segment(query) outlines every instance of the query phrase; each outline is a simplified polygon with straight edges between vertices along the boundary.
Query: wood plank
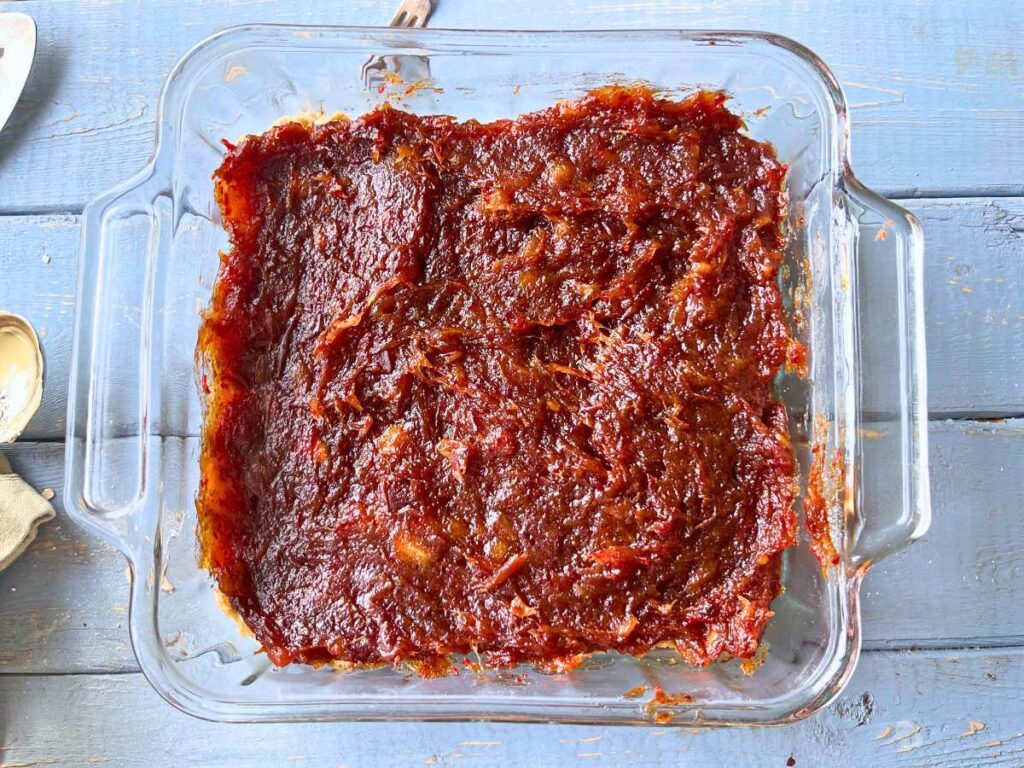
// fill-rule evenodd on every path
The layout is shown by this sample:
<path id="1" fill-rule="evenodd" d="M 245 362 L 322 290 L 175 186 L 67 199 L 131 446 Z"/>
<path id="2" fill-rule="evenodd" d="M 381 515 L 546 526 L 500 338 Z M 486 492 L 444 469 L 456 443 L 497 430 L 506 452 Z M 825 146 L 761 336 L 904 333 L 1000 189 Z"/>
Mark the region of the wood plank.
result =
<path id="1" fill-rule="evenodd" d="M 1024 198 L 959 200 L 921 200 L 907 205 L 920 219 L 925 233 L 925 293 L 930 412 L 933 416 L 991 416 L 1024 414 L 1024 225 Z M 890 332 L 882 328 L 867 328 L 866 338 Z"/>
<path id="2" fill-rule="evenodd" d="M 918 0 L 894 0 L 886 3 L 734 1 L 603 0 L 582 5 L 529 0 L 512 3 L 477 3 L 442 0 L 431 25 L 460 28 L 688 28 L 764 29 L 790 36 L 813 48 L 832 67 L 846 89 L 851 107 L 855 166 L 866 182 L 891 195 L 1018 194 L 1024 169 L 1024 6 L 1000 0 L 922 6 Z M 192 45 L 217 29 L 246 22 L 384 24 L 395 7 L 391 0 L 352 0 L 343 6 L 311 0 L 232 2 L 228 0 L 153 0 L 143 3 L 78 2 L 56 3 L 34 0 L 18 5 L 38 19 L 40 40 L 37 62 L 18 109 L 0 138 L 0 211 L 77 211 L 87 200 L 141 169 L 152 150 L 156 101 L 162 82 L 176 60 Z"/>
<path id="3" fill-rule="evenodd" d="M 1021 517 L 1024 419 L 1009 423 L 932 424 L 935 524 L 926 539 L 872 571 L 865 586 L 864 630 L 869 648 L 933 646 L 926 652 L 868 651 L 846 695 L 819 718 L 788 729 L 707 732 L 466 724 L 220 726 L 188 719 L 161 702 L 134 670 L 123 613 L 128 599 L 123 560 L 116 552 L 82 535 L 62 512 L 27 555 L 0 578 L 0 768 L 33 765 L 150 765 L 176 758 L 189 764 L 440 765 L 668 764 L 867 765 L 1024 765 L 1024 647 L 960 653 L 938 650 L 951 644 L 1024 644 L 1024 618 L 1019 610 L 1024 578 L 1015 544 L 1024 539 Z M 923 5 L 917 0 L 871 3 L 752 0 L 596 0 L 585 7 L 534 0 L 492 5 L 441 0 L 436 26 L 704 26 L 769 27 L 804 40 L 834 66 L 851 97 L 855 165 L 867 183 L 904 195 L 1020 194 L 1024 165 L 1024 77 L 1021 69 L 1023 6 L 999 0 Z M 396 0 L 353 0 L 342 5 L 302 0 L 155 0 L 131 3 L 85 0 L 78 4 L 20 3 L 41 22 L 41 59 L 15 122 L 0 135 L 0 211 L 76 211 L 85 199 L 141 167 L 152 146 L 152 121 L 159 81 L 182 51 L 212 29 L 249 20 L 384 22 Z M 1021 415 L 1024 208 L 1015 200 L 979 201 L 970 214 L 959 210 L 960 201 L 923 200 L 929 251 L 928 321 L 933 415 Z M 62 435 L 70 324 L 60 314 L 73 295 L 75 218 L 58 216 L 52 233 L 25 240 L 0 216 L 0 308 L 27 307 L 46 327 L 50 385 L 28 437 L 51 439 Z M 29 443 L 10 448 L 15 465 L 40 485 L 60 489 L 61 446 Z M 23 268 L 35 244 L 67 253 L 59 269 Z"/>
<path id="4" fill-rule="evenodd" d="M 49 488 L 56 493 L 52 502 L 59 512 L 56 520 L 41 527 L 29 549 L 0 576 L 0 673 L 56 670 L 61 672 L 138 670 L 128 635 L 129 584 L 126 559 L 114 549 L 87 534 L 63 512 L 63 445 L 59 443 L 18 443 L 4 449 L 15 470 L 40 491 Z M 4 722 L 0 717 L 0 735 Z"/>
<path id="5" fill-rule="evenodd" d="M 908 207 L 921 218 L 926 234 L 926 316 L 929 364 L 929 400 L 932 416 L 995 416 L 1024 414 L 1024 299 L 1024 198 L 970 198 L 908 201 Z M 78 216 L 0 216 L 0 274 L 12 276 L 11 289 L 0 294 L 0 308 L 27 316 L 40 333 L 48 369 L 42 406 L 23 436 L 29 440 L 60 439 L 64 433 L 77 260 Z M 865 327 L 865 338 L 884 338 L 890 329 Z M 868 403 L 877 398 L 869 382 L 865 392 Z"/>
<path id="6" fill-rule="evenodd" d="M 0 297 L 0 309 L 24 316 L 32 323 L 39 337 L 44 357 L 44 383 L 43 398 L 39 409 L 23 434 L 22 439 L 62 439 L 65 431 L 77 273 L 79 217 L 64 215 L 25 216 L 0 216 Z"/>
<path id="7" fill-rule="evenodd" d="M 526 768 L 551 765 L 624 766 L 714 765 L 877 766 L 1019 766 L 1024 760 L 1024 730 L 1019 697 L 1024 684 L 1024 651 L 1008 650 L 997 652 L 878 652 L 865 655 L 845 694 L 832 706 L 814 718 L 787 728 L 759 730 L 675 730 L 668 728 L 618 728 L 478 723 L 391 723 L 225 725 L 188 718 L 160 700 L 139 674 L 96 676 L 0 676 L 0 765 L 8 767 L 37 765 L 82 766 L 109 761 L 124 768 L 181 762 L 209 767 L 244 765 L 388 766 L 397 765 L 475 766 L 514 765 Z"/>
<path id="8" fill-rule="evenodd" d="M 985 422 L 932 422 L 931 435 L 934 524 L 924 539 L 869 572 L 864 589 L 863 615 L 865 643 L 868 648 L 945 647 L 956 645 L 995 645 L 1024 644 L 1024 613 L 1006 608 L 1024 603 L 1024 576 L 1018 542 L 1024 541 L 1024 518 L 1018 512 L 1024 504 L 1024 419 L 1000 424 Z M 129 596 L 122 555 L 79 530 L 66 516 L 61 505 L 63 448 L 60 444 L 18 444 L 6 450 L 15 468 L 38 487 L 52 487 L 57 493 L 58 521 L 43 528 L 38 540 L 20 560 L 0 576 L 0 674 L 111 671 L 137 670 L 128 641 L 125 612 Z"/>
<path id="9" fill-rule="evenodd" d="M 865 647 L 948 647 L 962 645 L 1024 644 L 1024 612 L 1010 607 L 1024 604 L 1024 558 L 1020 545 L 1024 537 L 1024 446 L 1024 419 L 999 423 L 960 421 L 931 422 L 929 435 L 933 514 L 932 528 L 921 540 L 870 570 L 862 587 Z"/>

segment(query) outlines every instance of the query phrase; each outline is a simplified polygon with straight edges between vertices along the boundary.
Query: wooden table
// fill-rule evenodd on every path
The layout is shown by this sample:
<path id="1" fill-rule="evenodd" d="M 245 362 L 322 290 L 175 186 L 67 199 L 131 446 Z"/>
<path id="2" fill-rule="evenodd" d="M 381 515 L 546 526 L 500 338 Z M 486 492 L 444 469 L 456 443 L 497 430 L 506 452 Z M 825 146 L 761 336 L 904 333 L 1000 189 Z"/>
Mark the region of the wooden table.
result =
<path id="1" fill-rule="evenodd" d="M 191 719 L 162 702 L 139 673 L 127 635 L 128 582 L 122 556 L 79 531 L 62 512 L 21 559 L 0 576 L 0 766 L 115 764 L 279 765 L 791 765 L 940 765 L 1024 765 L 1024 348 L 1024 5 L 1005 0 L 971 2 L 692 0 L 591 0 L 587 2 L 443 0 L 431 23 L 438 27 L 543 28 L 687 27 L 765 29 L 794 37 L 819 53 L 841 79 L 851 105 L 855 169 L 867 184 L 901 201 L 921 218 L 927 235 L 927 305 L 934 524 L 924 540 L 874 569 L 865 581 L 865 654 L 847 691 L 831 708 L 809 721 L 784 729 L 707 731 L 465 723 L 415 724 L 218 725 Z M 39 487 L 62 492 L 64 422 L 80 209 L 88 199 L 138 170 L 152 151 L 154 114 L 161 83 L 174 62 L 192 44 L 220 27 L 251 21 L 381 24 L 390 20 L 394 2 L 170 0 L 0 3 L 0 8 L 31 12 L 39 23 L 40 45 L 35 68 L 19 108 L 0 138 L 0 308 L 27 315 L 40 331 L 49 369 L 43 406 L 18 445 L 3 448 L 17 470 Z"/>

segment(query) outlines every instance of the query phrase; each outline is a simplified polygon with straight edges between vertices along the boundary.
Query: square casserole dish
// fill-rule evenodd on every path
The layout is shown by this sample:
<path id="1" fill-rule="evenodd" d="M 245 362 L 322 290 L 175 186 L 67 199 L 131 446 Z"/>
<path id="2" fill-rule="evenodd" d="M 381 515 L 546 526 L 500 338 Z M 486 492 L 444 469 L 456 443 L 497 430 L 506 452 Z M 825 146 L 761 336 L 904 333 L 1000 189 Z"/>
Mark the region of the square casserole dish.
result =
<path id="1" fill-rule="evenodd" d="M 154 158 L 138 176 L 92 201 L 84 211 L 67 438 L 65 503 L 72 518 L 125 553 L 132 573 L 130 631 L 145 676 L 165 699 L 190 714 L 223 721 L 354 719 L 472 719 L 692 725 L 778 724 L 808 716 L 836 696 L 853 672 L 860 648 L 859 588 L 867 566 L 921 536 L 929 525 L 921 232 L 912 215 L 860 186 L 849 168 L 847 108 L 836 79 L 813 53 L 789 40 L 768 34 L 694 31 L 501 32 L 314 27 L 251 26 L 229 29 L 200 43 L 174 68 L 161 95 Z M 784 558 L 783 593 L 774 603 L 764 663 L 750 675 L 735 661 L 698 669 L 679 662 L 673 651 L 657 651 L 642 659 L 600 653 L 569 674 L 544 674 L 530 667 L 425 680 L 393 668 L 347 672 L 296 665 L 276 670 L 220 607 L 209 575 L 198 567 L 195 505 L 202 412 L 195 361 L 197 332 L 226 241 L 210 179 L 224 152 L 220 139 L 261 132 L 283 115 L 318 109 L 360 115 L 387 99 L 418 113 L 492 120 L 542 108 L 603 84 L 645 81 L 676 97 L 698 88 L 724 89 L 754 138 L 770 141 L 789 170 L 790 239 L 781 280 L 794 330 L 809 352 L 808 376 L 781 373 L 776 385 L 790 412 L 792 440 L 800 460 L 802 501 L 815 452 L 824 466 L 824 491 L 841 562 L 823 575 L 804 534 Z M 429 74 L 431 86 L 412 90 L 388 77 L 365 84 L 359 70 L 368 57 L 379 55 L 406 80 Z M 652 703 L 654 685 L 680 697 Z M 643 685 L 644 696 L 623 696 Z"/>

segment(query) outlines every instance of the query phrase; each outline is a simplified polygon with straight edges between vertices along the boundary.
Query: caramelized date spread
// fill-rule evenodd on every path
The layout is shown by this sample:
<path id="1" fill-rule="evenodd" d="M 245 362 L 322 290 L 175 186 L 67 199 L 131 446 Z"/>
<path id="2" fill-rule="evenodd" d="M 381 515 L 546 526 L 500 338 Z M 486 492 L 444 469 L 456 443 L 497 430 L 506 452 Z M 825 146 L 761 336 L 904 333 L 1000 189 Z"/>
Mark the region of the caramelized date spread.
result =
<path id="1" fill-rule="evenodd" d="M 564 670 L 592 651 L 611 650 L 638 655 L 667 642 L 693 664 L 754 655 L 780 586 L 780 553 L 795 541 L 795 468 L 783 406 L 773 398 L 772 380 L 783 365 L 802 359 L 783 314 L 777 271 L 783 247 L 784 169 L 770 146 L 744 136 L 720 93 L 701 92 L 682 102 L 663 101 L 641 88 L 607 88 L 546 110 L 488 124 L 414 115 L 385 106 L 356 120 L 285 124 L 231 146 L 214 178 L 230 240 L 200 332 L 199 353 L 210 370 L 198 510 L 204 564 L 273 662 L 411 663 L 427 675 L 446 670 L 452 654 L 478 652 L 491 667 L 530 662 Z"/>

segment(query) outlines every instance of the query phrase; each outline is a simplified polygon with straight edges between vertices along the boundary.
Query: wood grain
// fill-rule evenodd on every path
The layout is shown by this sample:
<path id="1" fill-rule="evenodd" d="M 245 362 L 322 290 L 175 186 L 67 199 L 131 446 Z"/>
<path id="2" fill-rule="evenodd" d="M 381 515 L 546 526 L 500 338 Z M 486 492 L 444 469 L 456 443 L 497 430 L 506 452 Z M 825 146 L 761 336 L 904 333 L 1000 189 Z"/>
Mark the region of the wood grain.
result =
<path id="1" fill-rule="evenodd" d="M 1019 514 L 1024 486 L 1024 419 L 1002 423 L 960 421 L 931 423 L 934 524 L 925 538 L 891 560 L 880 563 L 868 574 L 864 589 L 863 617 L 865 645 L 869 648 L 894 648 L 1024 644 L 1024 612 L 1008 609 L 1024 602 L 1024 579 L 1019 544 L 1024 538 L 1024 518 Z M 0 575 L 0 674 L 114 671 L 137 670 L 127 637 L 126 613 L 128 594 L 125 559 L 117 552 L 82 532 L 65 514 L 61 504 L 63 447 L 58 443 L 18 444 L 6 450 L 14 467 L 38 488 L 51 487 L 57 492 L 58 521 L 43 528 L 38 539 L 20 560 Z"/>
<path id="2" fill-rule="evenodd" d="M 878 652 L 865 655 L 845 694 L 828 710 L 793 727 L 761 730 L 685 730 L 470 723 L 390 723 L 238 725 L 215 724 L 188 718 L 160 700 L 139 674 L 96 676 L 0 676 L 0 764 L 9 768 L 41 765 L 84 766 L 107 762 L 123 767 L 182 764 L 212 767 L 244 765 L 353 766 L 376 765 L 437 766 L 607 766 L 732 765 L 861 767 L 930 766 L 1020 766 L 1024 760 L 1024 726 L 1018 700 L 1024 684 L 1024 650 L 993 652 Z"/>
<path id="3" fill-rule="evenodd" d="M 935 4 L 924 13 L 918 0 L 893 0 L 883 3 L 741 0 L 727 3 L 603 0 L 582 4 L 524 0 L 514 3 L 471 3 L 442 0 L 430 24 L 440 28 L 681 28 L 762 29 L 791 36 L 815 50 L 833 69 L 846 90 L 853 120 L 854 163 L 867 183 L 892 196 L 925 196 L 1019 194 L 1024 168 L 1024 6 L 1002 0 Z M 174 62 L 202 37 L 227 26 L 251 22 L 385 24 L 394 10 L 391 0 L 352 0 L 341 5 L 310 0 L 273 1 L 187 0 L 60 3 L 35 0 L 18 5 L 36 18 L 40 29 L 37 62 L 17 111 L 0 138 L 0 210 L 11 212 L 76 211 L 90 198 L 141 169 L 152 150 L 157 95 Z"/>
<path id="4" fill-rule="evenodd" d="M 4 449 L 15 470 L 38 490 L 51 489 L 56 494 L 52 502 L 59 512 L 56 520 L 40 528 L 37 538 L 15 563 L 0 574 L 0 675 L 12 672 L 116 672 L 138 669 L 128 635 L 129 582 L 127 564 L 121 553 L 87 534 L 63 512 L 63 445 L 59 443 L 18 443 Z"/>
<path id="5" fill-rule="evenodd" d="M 932 416 L 1012 416 L 1024 413 L 1024 355 L 1012 353 L 1024 349 L 1024 198 L 969 198 L 904 201 L 921 220 L 926 233 L 926 317 L 929 365 L 929 403 Z M 64 434 L 78 244 L 78 217 L 70 215 L 39 216 L 0 216 L 0 275 L 10 275 L 16 289 L 1 293 L 4 310 L 24 314 L 40 333 L 48 371 L 42 406 L 24 434 L 24 440 L 60 439 Z M 866 327 L 863 332 L 869 341 L 876 334 L 888 334 L 889 328 Z"/>
<path id="6" fill-rule="evenodd" d="M 44 386 L 42 404 L 23 434 L 22 439 L 53 439 L 64 438 L 77 273 L 79 217 L 64 215 L 23 216 L 0 216 L 0 309 L 25 316 L 36 329 L 44 355 Z"/>
<path id="7" fill-rule="evenodd" d="M 1024 612 L 1013 607 L 1024 604 L 1024 558 L 1020 544 L 1024 539 L 1024 517 L 1019 513 L 1024 504 L 1024 419 L 1001 422 L 942 421 L 930 423 L 930 462 L 933 509 L 933 524 L 924 538 L 870 570 L 862 587 L 865 647 L 942 647 L 984 645 L 1024 644 Z"/>

